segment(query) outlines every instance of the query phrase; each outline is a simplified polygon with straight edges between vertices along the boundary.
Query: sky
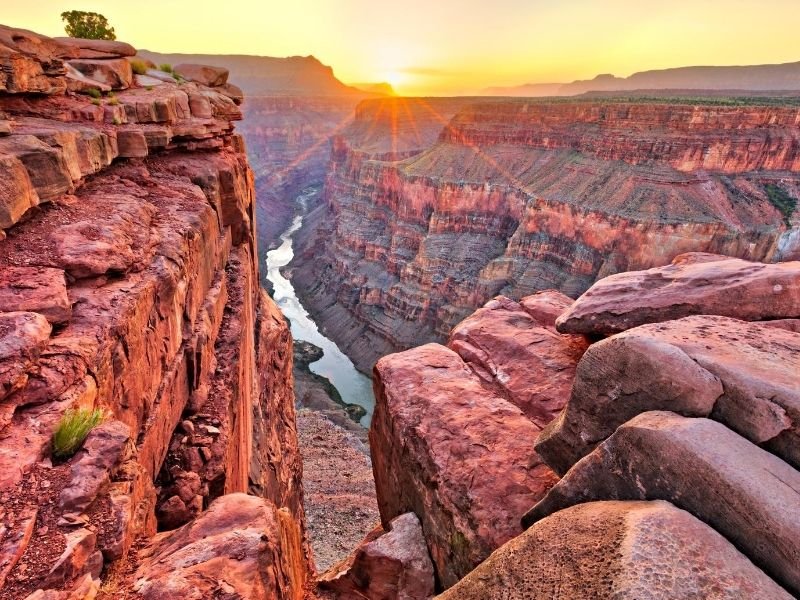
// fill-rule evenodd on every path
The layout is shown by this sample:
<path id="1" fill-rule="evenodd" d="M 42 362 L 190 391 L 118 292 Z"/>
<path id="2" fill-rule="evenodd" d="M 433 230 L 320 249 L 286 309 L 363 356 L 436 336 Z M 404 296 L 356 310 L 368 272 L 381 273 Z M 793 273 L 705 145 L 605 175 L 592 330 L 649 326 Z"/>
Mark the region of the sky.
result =
<path id="1" fill-rule="evenodd" d="M 152 51 L 276 56 L 313 55 L 333 68 L 337 78 L 348 83 L 390 81 L 400 94 L 468 94 L 488 86 L 570 81 L 608 72 L 622 77 L 641 70 L 694 65 L 761 64 L 800 61 L 800 0 L 459 0 L 405 0 L 401 1 L 367 0 L 0 0 L 0 22 L 50 35 L 64 35 L 59 13 L 68 9 L 102 12 L 116 29 L 117 38 Z"/>

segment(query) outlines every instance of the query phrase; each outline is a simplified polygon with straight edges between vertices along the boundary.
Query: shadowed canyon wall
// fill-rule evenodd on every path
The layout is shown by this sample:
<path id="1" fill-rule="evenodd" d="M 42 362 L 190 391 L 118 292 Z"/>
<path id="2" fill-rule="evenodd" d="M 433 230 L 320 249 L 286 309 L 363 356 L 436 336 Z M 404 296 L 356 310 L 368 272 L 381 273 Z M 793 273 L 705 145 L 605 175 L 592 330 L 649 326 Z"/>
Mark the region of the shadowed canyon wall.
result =
<path id="1" fill-rule="evenodd" d="M 301 232 L 295 279 L 297 289 L 333 339 L 348 351 L 361 370 L 368 371 L 378 356 L 424 342 L 442 340 L 456 323 L 496 294 L 517 298 L 553 287 L 575 298 L 598 278 L 622 271 L 662 265 L 684 251 L 706 251 L 765 261 L 793 259 L 800 253 L 800 221 L 793 209 L 800 194 L 800 110 L 788 100 L 785 105 L 728 106 L 716 101 L 597 101 L 546 101 L 449 99 L 390 99 L 364 101 L 356 110 L 355 122 L 335 138 L 325 186 L 325 204 L 310 215 L 308 228 Z"/>

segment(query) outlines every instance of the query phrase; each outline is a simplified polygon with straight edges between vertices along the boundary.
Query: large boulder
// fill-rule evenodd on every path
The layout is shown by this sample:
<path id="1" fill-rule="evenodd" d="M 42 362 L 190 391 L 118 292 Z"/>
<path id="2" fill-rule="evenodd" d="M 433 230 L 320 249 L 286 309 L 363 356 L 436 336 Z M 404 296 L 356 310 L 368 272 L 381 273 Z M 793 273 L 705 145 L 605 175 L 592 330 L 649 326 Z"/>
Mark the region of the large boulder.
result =
<path id="1" fill-rule="evenodd" d="M 25 312 L 0 313 L 0 402 L 26 384 L 29 374 L 35 366 L 41 353 L 46 346 L 51 332 L 51 326 L 43 316 L 36 313 Z"/>
<path id="2" fill-rule="evenodd" d="M 800 317 L 800 261 L 772 264 L 755 263 L 729 257 L 702 253 L 688 253 L 676 257 L 669 266 L 617 274 L 599 280 L 568 309 L 556 322 L 558 330 L 565 333 L 612 334 L 646 323 L 661 322 L 697 314 L 721 315 L 749 321 Z"/>
<path id="3" fill-rule="evenodd" d="M 104 40 L 64 37 L 56 37 L 55 40 L 60 43 L 76 50 L 79 58 L 86 59 L 96 59 L 121 58 L 136 55 L 136 49 L 131 45 L 124 42 L 113 40 Z"/>
<path id="4" fill-rule="evenodd" d="M 794 593 L 800 593 L 800 509 L 800 473 L 779 458 L 757 447 L 721 424 L 707 419 L 683 417 L 670 412 L 643 413 L 623 425 L 599 447 L 575 465 L 523 519 L 526 527 L 569 506 L 591 501 L 613 499 L 644 500 L 666 500 L 691 513 L 721 533 L 770 576 Z"/>
<path id="5" fill-rule="evenodd" d="M 664 501 L 640 502 L 605 501 L 582 504 L 557 512 L 538 522 L 525 532 L 496 551 L 483 563 L 452 588 L 437 598 L 441 600 L 483 600 L 497 598 L 509 600 L 590 598 L 688 600 L 789 599 L 790 595 L 754 565 L 727 540 L 692 515 Z"/>
<path id="6" fill-rule="evenodd" d="M 67 63 L 85 76 L 111 88 L 115 90 L 120 90 L 129 88 L 133 82 L 133 73 L 131 65 L 128 60 L 123 58 L 115 59 L 90 59 L 83 58 L 71 60 Z"/>
<path id="7" fill-rule="evenodd" d="M 460 355 L 480 378 L 518 408 L 539 427 L 543 427 L 553 420 L 564 407 L 569 397 L 578 361 L 588 346 L 587 340 L 582 336 L 560 334 L 536 321 L 524 307 L 524 299 L 520 304 L 501 296 L 492 300 L 456 326 L 451 333 L 448 346 Z"/>
<path id="8" fill-rule="evenodd" d="M 266 598 L 301 600 L 303 596 L 307 574 L 304 568 L 306 564 L 299 525 L 286 510 L 279 509 L 267 500 L 239 493 L 221 496 L 194 521 L 174 531 L 156 536 L 140 554 L 142 558 L 134 576 L 133 588 L 143 600 L 205 600 L 209 598 L 238 598 L 242 600 L 260 600 Z"/>
<path id="9" fill-rule="evenodd" d="M 68 297 L 65 274 L 63 270 L 44 267 L 24 267 L 0 266 L 0 312 L 21 311 L 35 312 L 44 316 L 51 324 L 62 324 L 69 321 L 72 313 L 72 305 Z"/>
<path id="10" fill-rule="evenodd" d="M 39 197 L 24 165 L 17 156 L 0 152 L 0 231 L 9 228 L 21 220 L 30 209 L 39 204 Z"/>
<path id="11" fill-rule="evenodd" d="M 558 478 L 541 461 L 531 447 L 540 429 L 513 404 L 489 390 L 454 351 L 436 344 L 428 345 L 382 358 L 375 367 L 376 406 L 369 435 L 379 508 L 384 526 L 401 514 L 412 511 L 418 515 L 441 584 L 448 588 L 488 556 L 492 551 L 521 532 L 519 519 L 530 506 L 545 494 Z"/>
<path id="12" fill-rule="evenodd" d="M 67 87 L 64 78 L 65 73 L 63 59 L 77 57 L 77 51 L 51 38 L 26 30 L 0 25 L 0 92 L 13 93 L 37 93 L 54 94 L 63 93 Z"/>
<path id="13" fill-rule="evenodd" d="M 592 345 L 579 363 L 571 397 L 564 412 L 545 429 L 536 441 L 536 450 L 555 471 L 563 473 L 623 423 L 638 414 L 650 410 L 668 410 L 688 416 L 706 416 L 720 421 L 749 439 L 772 450 L 796 466 L 800 466 L 800 335 L 788 330 L 716 316 L 694 316 L 674 321 L 637 327 Z"/>
<path id="14" fill-rule="evenodd" d="M 434 595 L 434 574 L 419 520 L 413 513 L 407 513 L 391 520 L 389 532 L 380 531 L 375 535 L 371 535 L 345 560 L 319 577 L 318 584 L 325 598 L 341 600 L 358 600 L 366 597 L 372 600 L 426 600 Z"/>
<path id="15" fill-rule="evenodd" d="M 185 63 L 174 66 L 173 73 L 187 80 L 211 87 L 224 86 L 227 82 L 229 71 L 225 68 L 206 65 Z"/>

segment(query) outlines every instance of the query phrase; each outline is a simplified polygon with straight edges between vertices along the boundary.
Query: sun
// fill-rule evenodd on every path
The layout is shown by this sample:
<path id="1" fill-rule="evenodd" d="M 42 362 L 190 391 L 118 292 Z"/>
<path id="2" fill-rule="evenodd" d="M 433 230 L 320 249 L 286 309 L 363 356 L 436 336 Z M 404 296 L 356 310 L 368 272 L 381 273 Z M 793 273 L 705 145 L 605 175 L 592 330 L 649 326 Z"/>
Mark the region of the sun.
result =
<path id="1" fill-rule="evenodd" d="M 383 80 L 390 84 L 395 89 L 398 85 L 402 85 L 407 79 L 407 78 L 404 74 L 397 71 L 391 70 L 384 73 Z"/>

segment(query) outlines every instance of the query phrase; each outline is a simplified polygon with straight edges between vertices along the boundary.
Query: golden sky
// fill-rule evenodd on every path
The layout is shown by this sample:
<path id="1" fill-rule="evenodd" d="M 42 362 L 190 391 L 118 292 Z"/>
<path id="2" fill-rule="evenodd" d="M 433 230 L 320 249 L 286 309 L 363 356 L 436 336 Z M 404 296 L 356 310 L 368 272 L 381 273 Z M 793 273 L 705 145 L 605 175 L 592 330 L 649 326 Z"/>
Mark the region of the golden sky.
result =
<path id="1" fill-rule="evenodd" d="M 141 48 L 165 52 L 230 53 L 281 56 L 312 54 L 333 68 L 338 78 L 346 82 L 390 81 L 401 94 L 464 94 L 492 85 L 571 81 L 609 72 L 622 77 L 640 70 L 692 65 L 756 64 L 800 61 L 800 0 L 638 0 L 405 0 L 399 1 L 367 0 L 0 0 L 0 22 L 50 35 L 64 35 L 59 13 L 72 9 L 102 12 L 116 29 L 118 38 Z"/>

